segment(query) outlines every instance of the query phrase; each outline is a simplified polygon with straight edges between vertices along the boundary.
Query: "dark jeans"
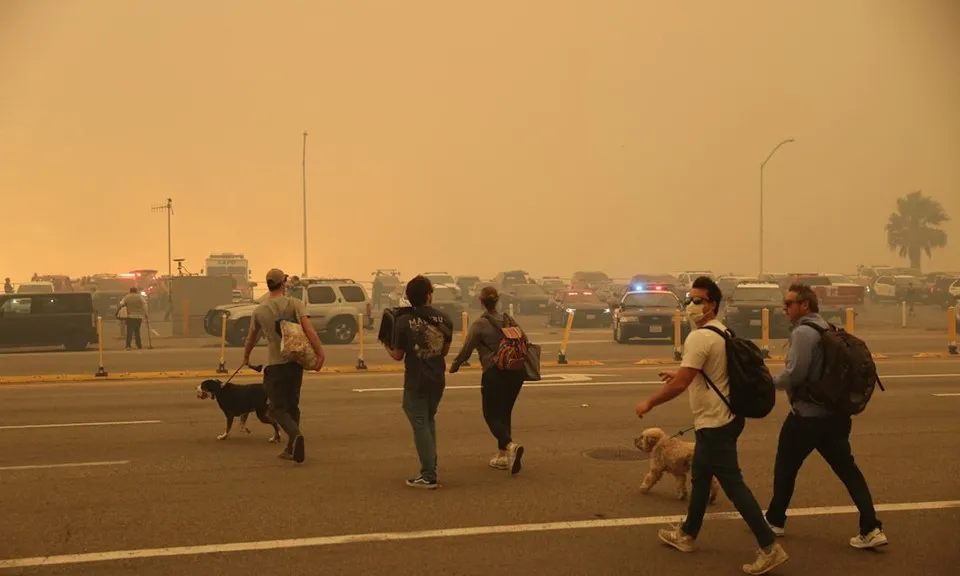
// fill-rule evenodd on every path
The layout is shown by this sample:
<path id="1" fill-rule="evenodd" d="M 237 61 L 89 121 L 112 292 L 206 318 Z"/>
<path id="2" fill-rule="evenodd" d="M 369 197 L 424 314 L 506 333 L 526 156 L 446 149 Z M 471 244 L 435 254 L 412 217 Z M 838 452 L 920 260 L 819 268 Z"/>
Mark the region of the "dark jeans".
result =
<path id="1" fill-rule="evenodd" d="M 780 433 L 774 471 L 774 492 L 765 518 L 773 525 L 784 528 L 786 521 L 786 512 L 793 494 L 798 473 L 804 461 L 813 450 L 817 450 L 846 487 L 860 514 L 860 534 L 865 535 L 883 525 L 877 518 L 871 494 L 862 473 L 854 461 L 849 440 L 852 424 L 851 417 L 834 416 L 823 418 L 805 418 L 791 412 L 784 422 Z"/>
<path id="2" fill-rule="evenodd" d="M 270 404 L 269 409 L 269 417 L 280 426 L 288 436 L 287 450 L 292 452 L 294 438 L 302 433 L 299 427 L 300 419 L 299 403 L 304 371 L 303 367 L 295 362 L 268 366 L 264 370 L 263 375 L 264 387 Z"/>
<path id="3" fill-rule="evenodd" d="M 426 481 L 437 481 L 437 438 L 435 417 L 443 394 L 443 389 L 426 390 L 404 390 L 403 401 L 403 409 L 412 427 L 415 445 L 421 465 L 420 474 Z"/>
<path id="4" fill-rule="evenodd" d="M 761 508 L 744 481 L 738 462 L 737 442 L 746 422 L 742 417 L 738 417 L 726 425 L 718 428 L 708 428 L 697 430 L 694 456 L 691 469 L 692 485 L 688 510 L 682 531 L 693 538 L 697 537 L 701 529 L 709 498 L 712 478 L 716 477 L 724 492 L 744 519 L 755 536 L 760 547 L 765 548 L 773 544 L 775 538 L 763 515 Z"/>
<path id="5" fill-rule="evenodd" d="M 132 340 L 135 338 L 136 345 L 138 349 L 142 349 L 141 331 L 140 331 L 142 320 L 141 318 L 128 318 L 125 319 L 126 325 L 126 342 L 125 347 L 130 349 Z"/>
<path id="6" fill-rule="evenodd" d="M 481 380 L 482 408 L 483 416 L 491 432 L 498 442 L 499 450 L 506 450 L 512 439 L 512 411 L 522 387 L 524 372 L 518 371 L 502 371 L 491 367 L 483 372 Z"/>

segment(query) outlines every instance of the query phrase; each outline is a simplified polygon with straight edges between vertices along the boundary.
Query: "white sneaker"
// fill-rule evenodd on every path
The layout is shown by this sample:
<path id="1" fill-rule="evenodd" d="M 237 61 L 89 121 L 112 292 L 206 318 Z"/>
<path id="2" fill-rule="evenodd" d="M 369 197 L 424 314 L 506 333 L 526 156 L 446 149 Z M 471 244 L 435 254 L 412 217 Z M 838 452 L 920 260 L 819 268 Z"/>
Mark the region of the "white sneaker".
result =
<path id="1" fill-rule="evenodd" d="M 773 533 L 777 538 L 781 538 L 785 536 L 785 528 L 776 526 L 767 521 L 767 524 L 770 528 Z"/>
<path id="2" fill-rule="evenodd" d="M 855 548 L 860 549 L 873 549 L 888 544 L 888 540 L 881 528 L 876 528 L 866 535 L 859 535 L 850 539 L 850 545 Z"/>
<path id="3" fill-rule="evenodd" d="M 657 536 L 665 543 L 682 552 L 693 552 L 695 549 L 695 542 L 692 537 L 684 533 L 680 527 L 671 525 L 670 529 L 660 529 Z"/>
<path id="4" fill-rule="evenodd" d="M 508 457 L 497 454 L 490 459 L 488 464 L 490 467 L 499 470 L 508 470 L 509 466 Z"/>
<path id="5" fill-rule="evenodd" d="M 780 544 L 776 543 L 771 547 L 770 553 L 762 550 L 758 550 L 756 559 L 753 563 L 742 566 L 742 570 L 746 573 L 752 575 L 760 575 L 765 574 L 787 561 L 789 558 L 785 551 Z"/>
<path id="6" fill-rule="evenodd" d="M 507 454 L 508 462 L 508 466 L 512 474 L 515 475 L 520 472 L 522 465 L 522 458 L 524 451 L 524 446 L 515 442 L 511 442 L 507 447 L 508 455 Z"/>

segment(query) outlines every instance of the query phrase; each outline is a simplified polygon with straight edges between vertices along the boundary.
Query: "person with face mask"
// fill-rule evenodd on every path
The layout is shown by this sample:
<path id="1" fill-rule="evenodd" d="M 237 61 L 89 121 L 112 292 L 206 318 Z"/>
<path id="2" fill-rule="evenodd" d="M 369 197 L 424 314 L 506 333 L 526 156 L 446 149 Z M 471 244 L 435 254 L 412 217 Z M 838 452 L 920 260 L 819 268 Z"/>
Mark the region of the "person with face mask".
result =
<path id="1" fill-rule="evenodd" d="M 848 541 L 853 548 L 870 549 L 888 544 L 888 540 L 877 517 L 872 497 L 864 476 L 854 460 L 849 439 L 852 427 L 851 416 L 833 413 L 824 406 L 804 398 L 804 386 L 823 374 L 824 355 L 820 346 L 821 334 L 813 325 L 823 330 L 829 329 L 829 324 L 820 316 L 817 294 L 807 285 L 795 284 L 790 286 L 783 302 L 784 310 L 792 325 L 784 371 L 774 379 L 776 387 L 785 391 L 791 404 L 791 410 L 784 422 L 779 437 L 774 473 L 774 491 L 766 516 L 776 536 L 783 536 L 787 510 L 794 491 L 796 479 L 802 464 L 814 449 L 818 451 L 847 489 L 860 514 L 860 532 Z"/>
<path id="2" fill-rule="evenodd" d="M 711 278 L 704 276 L 696 279 L 685 302 L 687 314 L 693 328 L 684 343 L 684 351 L 679 370 L 662 372 L 663 387 L 651 397 L 637 405 L 636 413 L 641 418 L 655 407 L 672 400 L 688 389 L 690 406 L 693 413 L 696 442 L 691 471 L 692 486 L 686 519 L 681 525 L 658 531 L 659 539 L 681 552 L 693 552 L 707 508 L 712 478 L 716 477 L 725 493 L 751 529 L 759 546 L 755 562 L 741 566 L 744 572 L 751 575 L 765 574 L 788 560 L 788 556 L 780 544 L 775 542 L 775 536 L 754 496 L 744 481 L 738 461 L 737 442 L 745 424 L 744 418 L 733 414 L 727 404 L 706 382 L 704 374 L 709 378 L 720 393 L 730 397 L 725 338 L 704 327 L 713 327 L 725 333 L 726 327 L 716 318 L 722 299 L 722 291 Z"/>

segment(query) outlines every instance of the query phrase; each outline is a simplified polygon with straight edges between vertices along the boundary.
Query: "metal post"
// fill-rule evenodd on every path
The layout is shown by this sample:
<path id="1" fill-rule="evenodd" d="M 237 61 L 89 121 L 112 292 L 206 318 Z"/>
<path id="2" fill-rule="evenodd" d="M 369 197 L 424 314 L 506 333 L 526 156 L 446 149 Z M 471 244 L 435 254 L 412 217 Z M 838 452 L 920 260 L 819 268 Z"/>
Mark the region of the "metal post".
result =
<path id="1" fill-rule="evenodd" d="M 845 331 L 851 334 L 855 334 L 855 312 L 853 308 L 848 307 L 846 310 L 845 327 Z"/>
<path id="2" fill-rule="evenodd" d="M 304 130 L 303 135 L 302 162 L 302 183 L 303 205 L 303 276 L 305 279 L 308 275 L 308 258 L 307 235 L 307 206 L 306 183 L 306 163 L 305 159 L 306 151 L 306 144 L 308 133 Z"/>
<path id="3" fill-rule="evenodd" d="M 764 271 L 763 249 L 764 239 L 764 202 L 763 179 L 763 171 L 765 166 L 773 156 L 783 145 L 794 142 L 794 138 L 789 138 L 782 141 L 777 145 L 773 149 L 764 161 L 760 164 L 760 191 L 759 214 L 759 278 L 762 279 Z"/>
<path id="4" fill-rule="evenodd" d="M 364 359 L 364 316 L 361 312 L 357 314 L 359 349 L 359 353 L 356 365 L 356 370 L 367 370 L 367 366 Z"/>
<path id="5" fill-rule="evenodd" d="M 173 309 L 172 286 L 172 219 L 173 210 L 171 198 L 167 198 L 166 203 L 152 206 L 151 211 L 156 212 L 166 211 L 167 217 L 168 253 L 168 279 L 167 283 L 168 299 L 168 305 L 172 320 Z"/>
<path id="6" fill-rule="evenodd" d="M 674 335 L 673 333 L 674 347 L 673 358 L 676 362 L 682 360 L 682 346 L 681 313 L 679 310 L 675 310 L 673 316 L 673 323 Z"/>
<path id="7" fill-rule="evenodd" d="M 467 340 L 468 330 L 468 314 L 465 310 L 461 314 L 461 327 L 462 341 L 461 346 L 465 345 Z M 460 366 L 469 367 L 470 365 L 469 361 L 466 361 Z"/>
<path id="8" fill-rule="evenodd" d="M 761 312 L 761 353 L 763 358 L 770 358 L 770 325 L 769 308 L 763 308 Z"/>
<path id="9" fill-rule="evenodd" d="M 108 375 L 104 367 L 103 352 L 103 342 L 102 321 L 102 317 L 98 316 L 96 320 L 96 325 L 98 336 L 98 342 L 99 362 L 98 369 L 95 375 L 97 377 L 107 377 Z"/>
<path id="10" fill-rule="evenodd" d="M 571 312 L 567 314 L 565 329 L 562 338 L 561 347 L 558 356 L 558 364 L 564 365 L 568 363 L 566 356 L 566 351 L 569 338 L 573 325 L 575 312 Z"/>
<path id="11" fill-rule="evenodd" d="M 228 372 L 225 365 L 225 346 L 227 326 L 227 318 L 226 314 L 221 314 L 221 332 L 220 357 L 217 372 L 219 374 L 224 374 Z"/>
<path id="12" fill-rule="evenodd" d="M 950 355 L 958 355 L 957 336 L 956 337 L 958 317 L 957 316 L 957 309 L 954 307 L 949 307 L 947 312 L 948 314 L 948 351 Z M 958 306 L 960 306 L 960 302 L 958 302 Z"/>

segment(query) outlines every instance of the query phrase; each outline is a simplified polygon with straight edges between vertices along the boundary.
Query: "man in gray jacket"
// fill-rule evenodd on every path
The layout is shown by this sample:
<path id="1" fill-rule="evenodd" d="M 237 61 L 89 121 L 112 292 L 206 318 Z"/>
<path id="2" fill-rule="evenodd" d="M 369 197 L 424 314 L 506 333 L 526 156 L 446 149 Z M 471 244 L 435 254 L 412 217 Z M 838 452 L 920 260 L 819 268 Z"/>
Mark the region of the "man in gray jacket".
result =
<path id="1" fill-rule="evenodd" d="M 792 408 L 783 425 L 780 433 L 774 471 L 774 492 L 765 517 L 777 536 L 783 536 L 787 509 L 794 491 L 796 479 L 803 462 L 813 450 L 817 450 L 844 484 L 860 513 L 860 533 L 849 541 L 854 548 L 875 548 L 888 543 L 880 522 L 877 518 L 871 494 L 862 473 L 854 461 L 849 440 L 852 423 L 851 416 L 831 413 L 826 407 L 804 399 L 804 387 L 822 376 L 824 361 L 819 332 L 808 324 L 814 324 L 826 330 L 829 326 L 820 315 L 817 295 L 809 286 L 801 284 L 790 285 L 783 303 L 785 312 L 792 325 L 785 369 L 775 380 L 776 387 L 786 392 Z"/>

